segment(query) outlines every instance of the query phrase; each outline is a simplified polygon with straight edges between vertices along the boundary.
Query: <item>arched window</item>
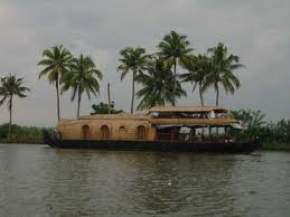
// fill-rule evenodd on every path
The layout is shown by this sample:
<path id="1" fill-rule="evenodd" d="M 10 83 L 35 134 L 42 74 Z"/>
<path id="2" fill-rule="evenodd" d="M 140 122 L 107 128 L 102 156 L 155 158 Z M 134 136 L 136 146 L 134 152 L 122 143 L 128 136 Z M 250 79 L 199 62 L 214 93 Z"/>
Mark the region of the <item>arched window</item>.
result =
<path id="1" fill-rule="evenodd" d="M 137 139 L 146 139 L 146 128 L 143 126 L 138 126 L 137 131 Z"/>
<path id="2" fill-rule="evenodd" d="M 119 138 L 122 139 L 126 139 L 126 128 L 123 126 L 122 125 L 119 129 Z"/>
<path id="3" fill-rule="evenodd" d="M 82 138 L 86 140 L 87 139 L 89 139 L 90 135 L 90 129 L 88 125 L 84 125 L 83 127 L 82 125 Z"/>
<path id="4" fill-rule="evenodd" d="M 104 139 L 109 139 L 110 137 L 110 131 L 108 126 L 107 125 L 103 125 L 101 128 L 101 138 Z"/>

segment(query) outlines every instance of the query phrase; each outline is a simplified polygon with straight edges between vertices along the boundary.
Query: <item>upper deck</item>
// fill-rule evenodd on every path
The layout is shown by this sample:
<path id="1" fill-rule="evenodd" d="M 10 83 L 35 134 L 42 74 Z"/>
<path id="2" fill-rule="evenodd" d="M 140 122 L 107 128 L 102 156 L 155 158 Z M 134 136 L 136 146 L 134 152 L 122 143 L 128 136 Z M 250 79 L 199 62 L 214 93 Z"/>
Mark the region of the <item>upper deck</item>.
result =
<path id="1" fill-rule="evenodd" d="M 238 122 L 228 114 L 228 110 L 220 107 L 206 106 L 157 106 L 151 108 L 148 113 L 151 117 L 150 122 L 155 125 L 169 125 L 167 124 L 180 125 L 201 126 L 205 125 L 222 126 L 229 125 Z"/>
<path id="2" fill-rule="evenodd" d="M 229 112 L 225 109 L 220 107 L 208 106 L 156 106 L 149 109 L 149 113 L 189 113 L 193 113 L 191 114 L 198 113 L 208 113 L 212 112 L 217 113 L 225 113 Z"/>

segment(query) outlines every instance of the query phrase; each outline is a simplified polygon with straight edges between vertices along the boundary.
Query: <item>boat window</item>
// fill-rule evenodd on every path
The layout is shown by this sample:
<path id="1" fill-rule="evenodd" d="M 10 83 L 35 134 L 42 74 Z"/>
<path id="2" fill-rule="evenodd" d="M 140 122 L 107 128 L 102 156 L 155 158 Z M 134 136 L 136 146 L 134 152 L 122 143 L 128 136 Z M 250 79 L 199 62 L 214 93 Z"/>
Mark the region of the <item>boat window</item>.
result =
<path id="1" fill-rule="evenodd" d="M 146 128 L 143 126 L 139 126 L 137 129 L 137 139 L 146 139 Z"/>
<path id="2" fill-rule="evenodd" d="M 108 126 L 107 125 L 103 125 L 101 128 L 101 138 L 104 139 L 109 139 L 110 137 L 110 131 Z"/>
<path id="3" fill-rule="evenodd" d="M 126 128 L 123 126 L 122 125 L 119 129 L 119 135 L 120 139 L 125 139 L 126 137 Z"/>
<path id="4" fill-rule="evenodd" d="M 84 125 L 82 128 L 82 138 L 84 139 L 88 139 L 90 136 L 90 129 L 88 125 Z"/>

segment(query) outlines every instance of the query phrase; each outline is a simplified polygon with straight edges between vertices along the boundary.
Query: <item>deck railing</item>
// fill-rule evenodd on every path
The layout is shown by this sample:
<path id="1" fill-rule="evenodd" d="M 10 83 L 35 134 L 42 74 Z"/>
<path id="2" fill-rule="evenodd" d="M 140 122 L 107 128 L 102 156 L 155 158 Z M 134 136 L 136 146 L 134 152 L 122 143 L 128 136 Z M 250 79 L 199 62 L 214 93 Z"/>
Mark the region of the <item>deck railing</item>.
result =
<path id="1" fill-rule="evenodd" d="M 179 141 L 190 142 L 219 142 L 232 141 L 233 139 L 228 136 L 224 135 L 214 136 L 213 134 L 212 136 L 206 135 L 208 136 L 202 135 L 185 134 L 179 133 L 174 134 L 170 133 L 158 133 L 156 136 L 155 140 L 158 141 L 162 141 L 175 142 Z"/>

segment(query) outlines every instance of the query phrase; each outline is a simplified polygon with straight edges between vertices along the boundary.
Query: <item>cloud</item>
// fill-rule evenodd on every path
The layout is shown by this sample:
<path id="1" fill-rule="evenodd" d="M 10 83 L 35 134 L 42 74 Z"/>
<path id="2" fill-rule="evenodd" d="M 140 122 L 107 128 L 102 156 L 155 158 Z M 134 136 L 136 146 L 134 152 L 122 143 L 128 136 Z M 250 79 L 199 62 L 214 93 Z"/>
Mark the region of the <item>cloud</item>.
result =
<path id="1" fill-rule="evenodd" d="M 150 52 L 155 52 L 157 44 L 167 32 L 173 29 L 187 35 L 191 42 L 196 52 L 205 52 L 207 48 L 213 46 L 220 41 L 224 42 L 232 52 L 240 56 L 246 67 L 238 72 L 242 85 L 241 89 L 233 96 L 222 96 L 222 102 L 226 108 L 249 107 L 263 110 L 270 119 L 276 120 L 282 117 L 290 118 L 290 96 L 289 62 L 290 56 L 289 23 L 290 17 L 289 10 L 290 2 L 283 0 L 266 0 L 262 2 L 257 0 L 249 1 L 242 1 L 222 0 L 218 1 L 200 0 L 115 0 L 99 1 L 89 0 L 85 1 L 55 0 L 46 1 L 42 0 L 12 1 L 0 2 L 0 24 L 1 28 L 0 41 L 0 68 L 1 74 L 11 72 L 23 77 L 32 90 L 31 95 L 26 99 L 16 99 L 14 121 L 23 124 L 54 125 L 56 121 L 55 108 L 55 92 L 54 87 L 49 85 L 45 79 L 38 80 L 39 69 L 36 64 L 40 60 L 42 50 L 57 44 L 62 44 L 72 51 L 75 55 L 82 53 L 93 57 L 98 67 L 103 71 L 104 77 L 101 88 L 101 94 L 90 102 L 86 99 L 82 105 L 82 113 L 89 113 L 91 104 L 106 100 L 106 84 L 110 81 L 112 88 L 112 94 L 117 106 L 128 111 L 130 102 L 131 86 L 131 77 L 126 78 L 124 82 L 120 83 L 120 75 L 116 70 L 118 64 L 119 50 L 128 46 L 143 46 Z M 75 117 L 76 104 L 69 101 L 70 92 L 62 95 L 62 114 L 66 117 Z M 188 97 L 179 101 L 183 104 L 198 104 L 197 94 L 193 95 L 188 87 Z M 5 107 L 0 107 L 0 123 L 7 121 L 8 114 Z M 209 104 L 214 104 L 214 94 L 211 89 L 205 97 Z"/>

